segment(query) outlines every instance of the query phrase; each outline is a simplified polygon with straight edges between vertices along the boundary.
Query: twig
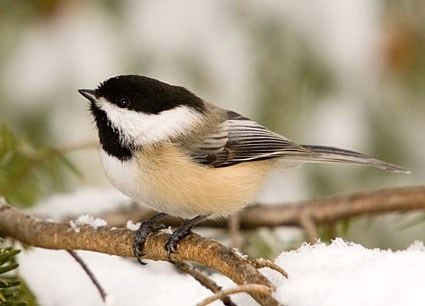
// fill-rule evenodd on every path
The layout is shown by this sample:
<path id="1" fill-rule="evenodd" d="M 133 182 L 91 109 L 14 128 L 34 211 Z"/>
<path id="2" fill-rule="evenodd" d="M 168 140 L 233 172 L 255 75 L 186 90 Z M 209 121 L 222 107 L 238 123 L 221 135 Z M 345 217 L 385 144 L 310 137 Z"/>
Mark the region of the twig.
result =
<path id="1" fill-rule="evenodd" d="M 197 306 L 205 306 L 215 301 L 223 298 L 232 294 L 239 293 L 257 293 L 265 295 L 269 295 L 272 293 L 272 289 L 269 287 L 264 285 L 254 284 L 245 284 L 237 287 L 220 291 L 198 303 Z"/>
<path id="2" fill-rule="evenodd" d="M 261 258 L 257 258 L 259 259 L 251 259 L 251 261 L 256 268 L 264 268 L 266 267 L 274 270 L 280 273 L 286 278 L 288 278 L 288 275 L 286 271 L 276 264 L 273 261 Z"/>
<path id="3" fill-rule="evenodd" d="M 126 257 L 133 257 L 132 244 L 134 237 L 134 233 L 126 229 L 122 228 L 111 230 L 110 226 L 106 226 L 95 229 L 89 226 L 81 226 L 78 232 L 74 231 L 67 223 L 51 223 L 19 212 L 0 200 L 0 232 L 4 235 L 11 237 L 33 246 L 52 249 L 77 250 L 86 250 Z M 237 284 L 253 283 L 270 287 L 270 282 L 252 265 L 250 261 L 240 256 L 232 249 L 224 246 L 216 241 L 204 238 L 193 233 L 181 240 L 177 251 L 173 256 L 173 261 L 192 261 L 216 270 L 228 277 Z M 146 240 L 144 250 L 144 259 L 169 261 L 164 245 L 171 236 L 166 233 L 161 232 L 150 235 Z M 261 305 L 277 306 L 278 302 L 271 296 L 251 291 L 251 296 Z"/>
<path id="4" fill-rule="evenodd" d="M 231 241 L 231 246 L 239 249 L 241 244 L 241 238 L 239 225 L 240 221 L 240 217 L 239 213 L 235 213 L 228 218 L 228 224 L 229 234 Z"/>
<path id="5" fill-rule="evenodd" d="M 77 262 L 82 268 L 95 286 L 101 297 L 101 298 L 105 304 L 107 295 L 105 291 L 98 281 L 95 276 L 84 261 L 83 260 L 75 251 L 71 250 L 66 250 Z"/>
<path id="6" fill-rule="evenodd" d="M 196 269 L 189 264 L 184 262 L 175 262 L 175 264 L 179 270 L 190 275 L 202 285 L 214 293 L 216 293 L 223 289 L 218 285 L 209 277 L 200 271 Z M 229 306 L 237 306 L 232 301 L 229 296 L 226 296 L 222 298 L 221 299 L 224 305 Z"/>
<path id="7" fill-rule="evenodd" d="M 309 209 L 305 209 L 301 211 L 299 219 L 300 224 L 306 233 L 309 242 L 313 244 L 316 243 L 319 237 L 318 231 L 315 222 L 310 214 Z"/>

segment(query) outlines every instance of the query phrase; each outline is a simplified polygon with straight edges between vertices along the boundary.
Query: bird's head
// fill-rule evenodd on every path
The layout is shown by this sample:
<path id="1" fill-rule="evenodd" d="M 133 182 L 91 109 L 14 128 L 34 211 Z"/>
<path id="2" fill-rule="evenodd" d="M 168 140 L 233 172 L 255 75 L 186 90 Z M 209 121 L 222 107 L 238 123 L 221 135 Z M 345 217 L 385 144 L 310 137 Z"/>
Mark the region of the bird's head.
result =
<path id="1" fill-rule="evenodd" d="M 90 101 L 90 110 L 96 122 L 102 143 L 102 129 L 112 129 L 119 137 L 120 142 L 125 146 L 141 146 L 154 143 L 175 137 L 183 133 L 201 120 L 205 111 L 205 104 L 201 99 L 183 87 L 171 85 L 148 77 L 135 75 L 122 75 L 105 80 L 97 89 L 79 89 L 79 93 Z"/>

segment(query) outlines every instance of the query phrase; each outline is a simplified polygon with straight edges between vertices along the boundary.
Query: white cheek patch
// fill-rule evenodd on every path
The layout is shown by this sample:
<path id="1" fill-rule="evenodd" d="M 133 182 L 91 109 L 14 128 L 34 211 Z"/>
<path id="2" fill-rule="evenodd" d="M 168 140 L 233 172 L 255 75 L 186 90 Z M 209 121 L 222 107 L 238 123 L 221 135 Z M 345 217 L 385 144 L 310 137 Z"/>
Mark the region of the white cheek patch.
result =
<path id="1" fill-rule="evenodd" d="M 119 107 L 109 102 L 102 98 L 97 101 L 97 104 L 107 115 L 112 124 L 119 132 L 123 143 L 128 144 L 143 145 L 150 144 L 172 138 L 181 134 L 192 127 L 201 120 L 201 115 L 195 110 L 193 110 L 186 106 L 180 106 L 176 108 L 164 111 L 157 114 L 147 114 Z"/>

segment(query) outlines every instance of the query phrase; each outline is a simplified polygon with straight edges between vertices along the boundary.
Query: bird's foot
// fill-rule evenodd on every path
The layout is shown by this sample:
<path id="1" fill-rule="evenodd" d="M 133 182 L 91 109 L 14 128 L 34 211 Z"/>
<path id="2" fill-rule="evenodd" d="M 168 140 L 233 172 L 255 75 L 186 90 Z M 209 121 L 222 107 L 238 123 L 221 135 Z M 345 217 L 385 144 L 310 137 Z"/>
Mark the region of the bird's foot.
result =
<path id="1" fill-rule="evenodd" d="M 171 262 L 171 254 L 177 252 L 178 242 L 191 233 L 191 230 L 200 222 L 208 217 L 208 215 L 200 215 L 192 219 L 184 221 L 181 226 L 180 226 L 174 230 L 167 242 L 165 246 L 166 251 Z"/>
<path id="2" fill-rule="evenodd" d="M 133 245 L 133 253 L 139 263 L 143 265 L 147 264 L 141 258 L 145 255 L 143 251 L 146 239 L 150 234 L 158 231 L 165 228 L 165 224 L 158 224 L 157 222 L 167 216 L 165 213 L 159 213 L 150 218 L 146 220 L 142 221 L 139 227 L 134 236 Z"/>

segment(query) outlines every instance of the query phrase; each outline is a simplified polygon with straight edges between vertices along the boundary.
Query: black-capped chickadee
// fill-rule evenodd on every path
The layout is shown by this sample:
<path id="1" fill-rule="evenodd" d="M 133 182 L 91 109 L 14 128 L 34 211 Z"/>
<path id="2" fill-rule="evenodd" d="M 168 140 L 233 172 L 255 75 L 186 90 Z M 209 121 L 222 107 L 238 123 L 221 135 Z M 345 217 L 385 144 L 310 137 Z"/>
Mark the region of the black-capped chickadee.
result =
<path id="1" fill-rule="evenodd" d="M 370 166 L 393 172 L 407 172 L 398 166 L 381 161 L 356 152 L 325 146 L 299 145 L 284 137 L 237 113 L 221 108 L 203 100 L 185 88 L 168 84 L 151 78 L 135 75 L 122 75 L 107 80 L 94 90 L 80 89 L 80 93 L 90 101 L 90 109 L 96 123 L 101 146 L 101 161 L 107 176 L 114 186 L 137 202 L 155 209 L 161 213 L 142 223 L 135 236 L 134 251 L 137 258 L 143 255 L 143 247 L 146 236 L 162 227 L 156 223 L 167 214 L 191 219 L 175 230 L 166 245 L 168 253 L 175 252 L 178 241 L 188 234 L 196 224 L 207 217 L 226 216 L 235 212 L 254 202 L 266 179 L 273 170 L 290 165 L 297 165 L 309 162 L 349 163 Z"/>

